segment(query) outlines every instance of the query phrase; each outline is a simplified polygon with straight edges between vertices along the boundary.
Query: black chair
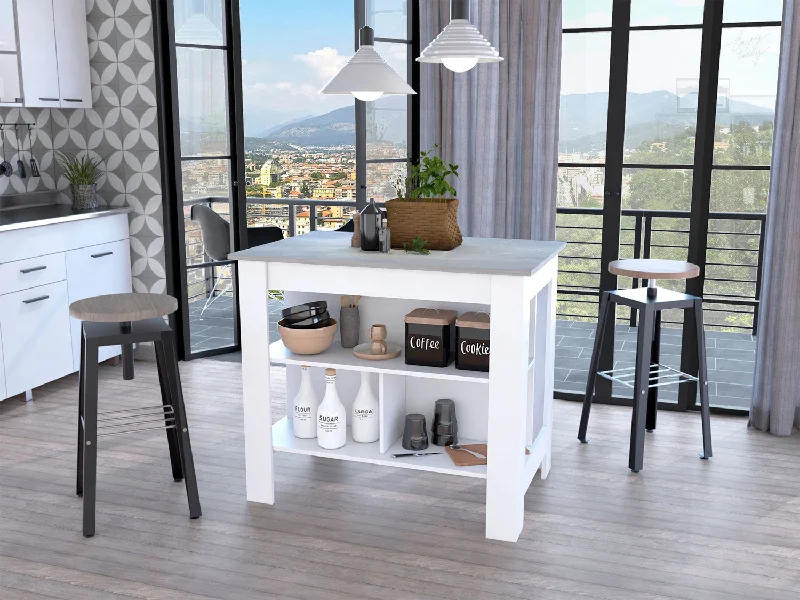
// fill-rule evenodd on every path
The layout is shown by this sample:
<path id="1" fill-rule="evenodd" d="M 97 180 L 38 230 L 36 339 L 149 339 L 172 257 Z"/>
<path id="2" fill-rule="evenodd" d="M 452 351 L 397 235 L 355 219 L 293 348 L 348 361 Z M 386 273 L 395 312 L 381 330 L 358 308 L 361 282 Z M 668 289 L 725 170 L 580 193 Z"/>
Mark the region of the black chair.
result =
<path id="1" fill-rule="evenodd" d="M 230 224 L 220 215 L 204 204 L 195 204 L 191 206 L 190 218 L 199 223 L 204 247 L 204 252 L 213 262 L 227 261 L 231 248 Z M 249 248 L 275 242 L 283 239 L 283 232 L 280 227 L 272 226 L 247 228 L 248 244 Z M 200 314 L 203 316 L 207 308 L 218 298 L 231 290 L 231 284 L 215 296 L 216 291 L 221 279 L 216 279 L 210 294 Z"/>

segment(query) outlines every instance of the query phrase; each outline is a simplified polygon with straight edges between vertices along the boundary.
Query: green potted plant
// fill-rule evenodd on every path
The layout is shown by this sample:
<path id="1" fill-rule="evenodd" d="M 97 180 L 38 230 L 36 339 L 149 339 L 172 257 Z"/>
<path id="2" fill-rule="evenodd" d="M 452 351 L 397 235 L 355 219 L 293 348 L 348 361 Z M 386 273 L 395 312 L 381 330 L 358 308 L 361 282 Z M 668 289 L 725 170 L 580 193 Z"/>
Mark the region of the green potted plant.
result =
<path id="1" fill-rule="evenodd" d="M 75 155 L 57 151 L 57 161 L 64 171 L 64 176 L 71 185 L 72 199 L 72 208 L 78 210 L 93 209 L 98 207 L 96 192 L 97 183 L 101 177 L 100 160 L 86 156 L 79 158 Z"/>
<path id="2" fill-rule="evenodd" d="M 457 216 L 459 201 L 455 198 L 456 191 L 449 182 L 451 177 L 459 177 L 458 165 L 444 163 L 443 159 L 432 151 L 420 152 L 420 160 L 409 163 L 407 177 L 398 179 L 395 184 L 398 197 L 386 203 L 388 226 L 391 231 L 392 247 L 399 248 L 411 247 L 415 239 L 427 239 L 427 250 L 451 250 L 461 244 L 463 239 L 458 224 Z M 437 144 L 434 149 L 440 149 Z"/>

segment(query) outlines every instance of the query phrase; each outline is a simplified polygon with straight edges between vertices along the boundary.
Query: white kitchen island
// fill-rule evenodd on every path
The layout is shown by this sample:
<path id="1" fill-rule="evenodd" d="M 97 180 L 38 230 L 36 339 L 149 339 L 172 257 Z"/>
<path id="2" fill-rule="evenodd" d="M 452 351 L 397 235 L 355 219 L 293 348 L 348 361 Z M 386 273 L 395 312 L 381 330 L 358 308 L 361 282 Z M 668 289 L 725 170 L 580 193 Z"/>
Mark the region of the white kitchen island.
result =
<path id="1" fill-rule="evenodd" d="M 315 232 L 229 255 L 238 262 L 247 493 L 248 501 L 274 504 L 273 452 L 280 451 L 486 479 L 486 538 L 516 542 L 523 528 L 524 495 L 539 468 L 544 480 L 550 470 L 557 269 L 558 254 L 566 244 L 559 242 L 467 238 L 456 250 L 421 256 L 397 250 L 384 254 L 351 248 L 349 233 Z M 291 354 L 280 341 L 269 342 L 269 290 L 285 290 L 287 306 L 312 299 L 327 299 L 331 316 L 337 319 L 340 295 L 360 295 L 361 341 L 366 341 L 366 331 L 372 323 L 386 323 L 390 340 L 404 346 L 403 315 L 416 307 L 487 311 L 491 317 L 489 373 L 456 370 L 453 365 L 443 369 L 405 365 L 404 357 L 378 362 L 358 359 L 336 339 L 331 347 L 320 355 L 302 356 Z M 336 368 L 338 393 L 346 406 L 353 402 L 361 370 L 373 373 L 373 387 L 380 401 L 380 441 L 370 444 L 348 443 L 338 450 L 323 450 L 312 440 L 293 438 L 289 416 L 272 425 L 269 364 L 287 364 L 287 400 L 290 404 L 299 384 L 299 365 L 310 365 L 314 373 L 328 367 Z M 399 450 L 405 413 L 422 412 L 432 425 L 433 404 L 436 398 L 451 398 L 456 402 L 460 443 L 487 442 L 488 466 L 456 467 L 446 455 L 392 459 L 390 454 Z M 321 399 L 324 378 L 318 372 L 313 382 Z"/>

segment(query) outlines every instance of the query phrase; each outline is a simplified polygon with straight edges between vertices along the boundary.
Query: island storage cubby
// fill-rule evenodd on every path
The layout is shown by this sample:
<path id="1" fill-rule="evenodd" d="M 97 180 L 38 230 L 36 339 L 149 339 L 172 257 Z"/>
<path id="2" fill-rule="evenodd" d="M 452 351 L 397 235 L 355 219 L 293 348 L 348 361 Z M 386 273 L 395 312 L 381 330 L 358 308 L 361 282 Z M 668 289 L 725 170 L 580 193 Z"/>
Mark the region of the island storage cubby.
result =
<path id="1" fill-rule="evenodd" d="M 382 361 L 370 361 L 357 358 L 350 349 L 341 348 L 338 332 L 332 346 L 322 354 L 307 356 L 292 354 L 279 340 L 270 345 L 271 363 L 286 365 L 287 416 L 273 426 L 273 448 L 280 451 L 482 478 L 486 478 L 486 465 L 463 467 L 455 466 L 443 447 L 430 445 L 427 452 L 441 452 L 441 456 L 408 457 L 392 458 L 391 454 L 404 452 L 401 442 L 406 413 L 419 413 L 425 415 L 429 433 L 432 426 L 435 400 L 448 397 L 455 402 L 459 428 L 459 444 L 484 443 L 488 436 L 488 373 L 457 371 L 452 364 L 444 368 L 406 365 L 403 354 L 396 358 Z M 293 437 L 291 425 L 291 404 L 300 386 L 300 365 L 311 366 L 312 384 L 319 399 L 324 395 L 324 370 L 331 367 L 337 369 L 337 393 L 348 411 L 348 441 L 344 447 L 333 450 L 320 449 L 315 439 L 301 439 Z M 381 298 L 362 298 L 359 303 L 362 329 L 359 342 L 368 341 L 368 328 L 374 324 L 387 324 L 389 341 L 402 344 L 404 333 L 403 316 L 420 305 L 419 301 L 404 301 Z M 377 442 L 364 444 L 353 441 L 350 431 L 350 411 L 361 384 L 361 371 L 369 372 L 372 389 L 379 399 L 380 438 Z M 289 306 L 312 300 L 327 300 L 332 317 L 336 318 L 339 297 L 290 293 L 285 293 L 284 305 Z M 480 305 L 448 305 L 447 308 L 463 311 L 480 310 Z M 446 308 L 431 302 L 430 308 Z"/>

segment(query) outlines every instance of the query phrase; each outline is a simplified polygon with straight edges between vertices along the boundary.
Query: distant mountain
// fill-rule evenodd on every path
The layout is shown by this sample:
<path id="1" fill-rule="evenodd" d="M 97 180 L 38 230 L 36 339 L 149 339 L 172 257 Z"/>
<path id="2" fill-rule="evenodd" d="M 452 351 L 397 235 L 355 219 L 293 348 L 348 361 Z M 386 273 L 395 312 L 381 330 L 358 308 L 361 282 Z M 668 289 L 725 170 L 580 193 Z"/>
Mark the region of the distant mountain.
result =
<path id="1" fill-rule="evenodd" d="M 680 132 L 696 121 L 697 95 L 692 94 L 681 97 L 666 91 L 658 91 L 644 94 L 627 93 L 626 145 L 633 149 L 645 140 L 669 137 Z M 608 93 L 590 93 L 584 94 L 565 95 L 561 97 L 560 128 L 560 147 L 562 151 L 592 153 L 604 150 L 607 119 Z M 727 125 L 748 122 L 756 124 L 773 117 L 774 110 L 731 99 L 729 105 L 718 109 L 717 123 Z"/>
<path id="2" fill-rule="evenodd" d="M 273 133 L 281 129 L 293 124 L 298 123 L 302 121 L 307 119 L 312 118 L 312 115 L 305 115 L 303 116 L 283 121 L 272 126 L 266 129 L 259 134 L 253 137 L 263 138 L 267 138 Z"/>
<path id="3" fill-rule="evenodd" d="M 355 141 L 355 107 L 343 107 L 316 117 L 312 117 L 285 124 L 261 135 L 268 140 L 303 146 L 326 146 L 353 145 Z M 367 128 L 369 141 L 384 141 L 392 143 L 403 143 L 407 137 L 407 123 L 405 110 L 407 102 L 405 97 L 390 97 L 373 102 L 367 111 Z"/>

